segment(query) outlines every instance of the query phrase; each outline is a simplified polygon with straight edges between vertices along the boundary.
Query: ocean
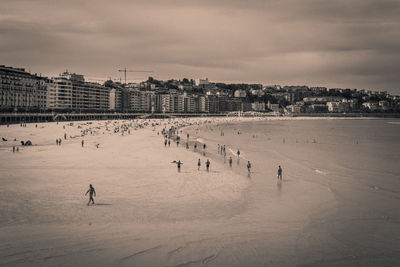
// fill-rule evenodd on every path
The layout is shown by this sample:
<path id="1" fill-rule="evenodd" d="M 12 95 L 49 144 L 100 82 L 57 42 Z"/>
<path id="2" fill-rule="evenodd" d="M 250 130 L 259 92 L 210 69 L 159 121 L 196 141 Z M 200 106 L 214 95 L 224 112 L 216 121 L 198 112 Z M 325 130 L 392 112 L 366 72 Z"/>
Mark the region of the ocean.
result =
<path id="1" fill-rule="evenodd" d="M 291 232 L 296 235 L 295 244 L 277 239 L 272 243 L 286 251 L 281 254 L 297 255 L 298 261 L 292 262 L 313 265 L 347 265 L 358 264 L 375 265 L 400 263 L 399 249 L 400 213 L 400 119 L 309 119 L 275 120 L 203 126 L 189 130 L 189 135 L 207 144 L 206 157 L 223 163 L 229 168 L 227 157 L 233 157 L 232 170 L 244 176 L 247 175 L 246 165 L 249 160 L 252 165 L 252 172 L 248 178 L 251 182 L 245 196 L 247 203 L 247 210 L 241 218 L 252 218 L 252 228 L 268 233 L 272 228 L 276 232 Z M 282 166 L 283 172 L 282 183 L 276 179 L 278 166 Z M 226 158 L 218 152 L 218 144 L 226 146 Z M 238 161 L 237 150 L 241 152 Z"/>

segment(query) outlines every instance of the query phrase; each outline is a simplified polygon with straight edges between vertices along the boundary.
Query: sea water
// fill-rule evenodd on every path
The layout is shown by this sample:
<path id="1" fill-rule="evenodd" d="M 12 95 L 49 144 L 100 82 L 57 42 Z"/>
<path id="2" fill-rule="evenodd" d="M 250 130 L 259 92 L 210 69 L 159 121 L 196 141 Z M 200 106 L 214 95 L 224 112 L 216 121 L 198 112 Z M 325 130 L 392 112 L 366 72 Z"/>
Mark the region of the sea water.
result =
<path id="1" fill-rule="evenodd" d="M 283 232 L 291 232 L 296 236 L 295 241 L 280 242 L 278 238 L 269 242 L 287 250 L 280 254 L 289 257 L 296 255 L 292 263 L 323 264 L 355 264 L 362 263 L 367 265 L 399 263 L 400 229 L 400 119 L 297 119 L 293 120 L 273 120 L 227 124 L 209 125 L 189 130 L 191 136 L 208 144 L 204 158 L 222 162 L 229 168 L 228 160 L 231 156 L 233 160 L 232 169 L 251 180 L 246 196 L 248 205 L 247 212 L 237 216 L 238 220 L 254 222 L 249 228 L 258 229 L 265 233 L 273 229 L 283 237 Z M 279 164 L 283 169 L 283 181 L 277 180 L 277 171 Z M 218 150 L 218 144 L 226 146 L 226 158 Z M 247 173 L 246 165 L 249 160 L 252 165 L 251 174 Z M 265 241 L 259 247 L 269 247 Z M 240 158 L 236 155 L 240 149 Z"/>

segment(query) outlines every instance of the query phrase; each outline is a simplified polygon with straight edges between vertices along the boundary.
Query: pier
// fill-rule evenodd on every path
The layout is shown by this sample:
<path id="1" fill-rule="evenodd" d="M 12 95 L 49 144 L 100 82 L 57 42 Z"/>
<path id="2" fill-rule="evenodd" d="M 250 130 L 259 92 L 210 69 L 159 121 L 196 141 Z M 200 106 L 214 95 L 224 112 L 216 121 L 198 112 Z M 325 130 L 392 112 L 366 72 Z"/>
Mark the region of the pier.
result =
<path id="1" fill-rule="evenodd" d="M 36 123 L 44 122 L 67 121 L 75 121 L 98 120 L 107 120 L 130 119 L 140 119 L 163 118 L 190 117 L 215 116 L 223 116 L 223 114 L 215 114 L 193 113 L 0 113 L 0 124 Z"/>

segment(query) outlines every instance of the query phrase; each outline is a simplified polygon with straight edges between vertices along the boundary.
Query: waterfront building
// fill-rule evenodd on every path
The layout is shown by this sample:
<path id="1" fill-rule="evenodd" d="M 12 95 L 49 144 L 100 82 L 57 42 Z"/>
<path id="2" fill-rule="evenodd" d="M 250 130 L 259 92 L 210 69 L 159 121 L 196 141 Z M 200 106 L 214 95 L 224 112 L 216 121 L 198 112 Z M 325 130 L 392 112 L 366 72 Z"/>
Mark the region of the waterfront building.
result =
<path id="1" fill-rule="evenodd" d="M 265 103 L 263 102 L 254 102 L 252 103 L 251 104 L 252 110 L 257 111 L 265 111 Z"/>
<path id="2" fill-rule="evenodd" d="M 48 108 L 48 100 L 47 102 L 48 89 L 52 87 L 53 81 L 50 79 L 42 77 L 38 77 L 37 80 L 37 88 L 36 92 L 37 104 L 39 111 L 39 112 L 43 112 L 47 110 Z"/>
<path id="3" fill-rule="evenodd" d="M 110 104 L 109 98 L 110 96 L 109 88 L 103 86 L 97 83 L 85 82 L 83 75 L 72 73 L 67 71 L 53 78 L 53 86 L 48 86 L 48 107 L 52 109 L 61 110 L 70 110 L 82 112 L 83 111 L 104 111 L 109 110 Z"/>
<path id="4" fill-rule="evenodd" d="M 206 107 L 206 111 L 208 111 L 208 113 L 218 113 L 220 112 L 219 107 L 219 101 L 218 97 L 211 95 L 206 97 L 205 105 Z"/>
<path id="5" fill-rule="evenodd" d="M 222 112 L 238 111 L 242 111 L 243 109 L 242 102 L 240 99 L 224 97 L 220 97 L 222 98 L 219 98 L 219 111 Z"/>
<path id="6" fill-rule="evenodd" d="M 368 109 L 370 111 L 375 112 L 373 111 L 378 111 L 379 109 L 379 103 L 377 102 L 364 102 L 362 105 L 363 107 Z"/>
<path id="7" fill-rule="evenodd" d="M 0 107 L 1 111 L 29 111 L 38 109 L 37 93 L 38 81 L 37 76 L 32 75 L 21 68 L 17 68 L 7 67 L 3 65 L 0 65 Z"/>
<path id="8" fill-rule="evenodd" d="M 247 95 L 246 91 L 244 90 L 239 89 L 234 92 L 234 97 L 239 98 L 245 98 Z"/>

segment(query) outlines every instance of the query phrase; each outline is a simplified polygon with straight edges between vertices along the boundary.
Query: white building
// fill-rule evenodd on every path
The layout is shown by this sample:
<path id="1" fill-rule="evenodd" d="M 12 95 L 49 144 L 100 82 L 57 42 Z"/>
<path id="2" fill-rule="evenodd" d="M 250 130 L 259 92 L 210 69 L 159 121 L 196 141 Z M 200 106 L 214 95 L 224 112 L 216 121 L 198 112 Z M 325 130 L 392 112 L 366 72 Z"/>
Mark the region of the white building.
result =
<path id="1" fill-rule="evenodd" d="M 257 111 L 265 111 L 265 103 L 263 102 L 255 102 L 251 103 L 251 106 L 252 110 Z"/>
<path id="2" fill-rule="evenodd" d="M 239 89 L 234 92 L 234 97 L 239 98 L 244 98 L 248 95 L 247 94 L 245 90 L 241 90 Z"/>

